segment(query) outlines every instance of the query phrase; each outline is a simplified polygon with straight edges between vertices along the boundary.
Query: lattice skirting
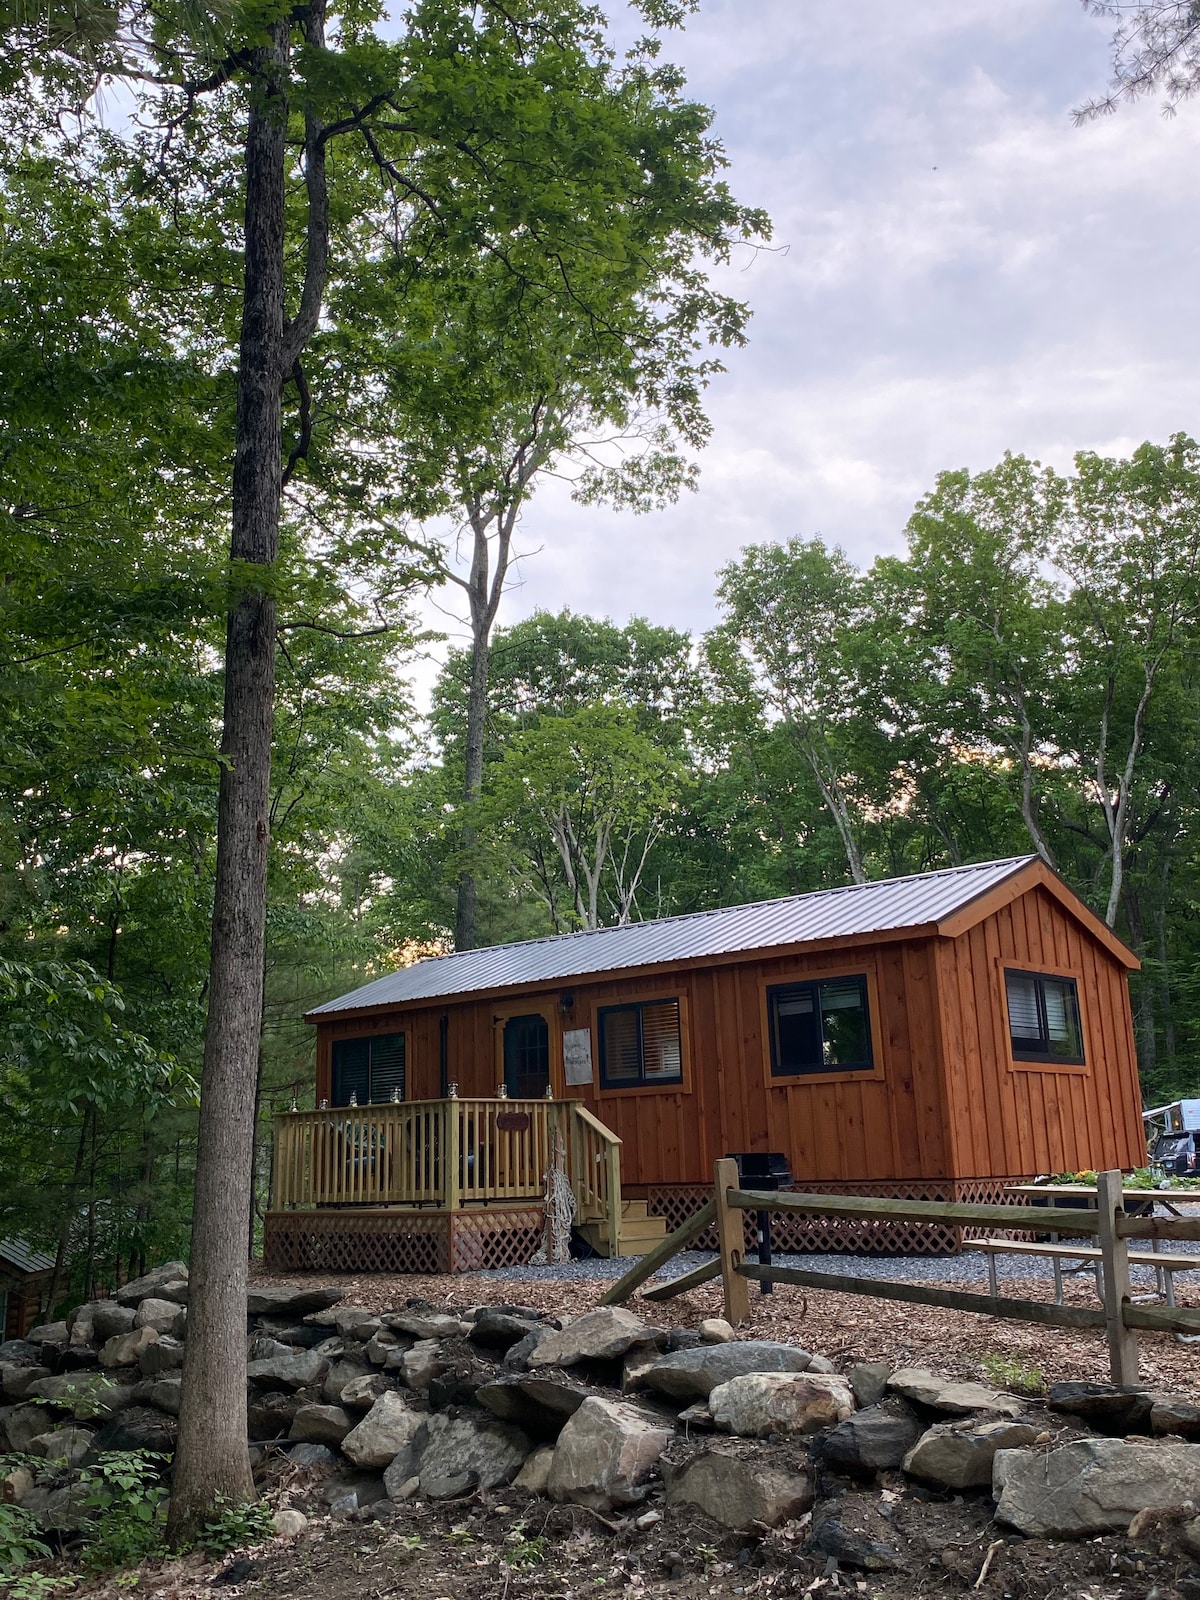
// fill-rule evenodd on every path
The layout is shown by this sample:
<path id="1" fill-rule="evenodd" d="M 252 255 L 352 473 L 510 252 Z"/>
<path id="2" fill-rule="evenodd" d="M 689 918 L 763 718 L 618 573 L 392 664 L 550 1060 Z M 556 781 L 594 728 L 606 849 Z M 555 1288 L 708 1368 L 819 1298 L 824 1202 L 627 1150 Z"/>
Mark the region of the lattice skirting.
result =
<path id="1" fill-rule="evenodd" d="M 920 1222 L 801 1216 L 770 1215 L 772 1252 L 777 1253 L 919 1254 L 943 1255 L 960 1253 L 965 1239 L 989 1232 L 985 1230 L 943 1226 Z M 1024 1180 L 1008 1177 L 966 1180 L 858 1181 L 813 1182 L 808 1192 L 994 1204 L 1011 1202 L 1005 1186 Z M 711 1187 L 699 1185 L 651 1186 L 642 1190 L 626 1187 L 626 1195 L 646 1198 L 649 1214 L 665 1217 L 668 1231 L 674 1231 L 711 1196 Z M 748 1212 L 745 1219 L 746 1251 L 752 1255 L 757 1247 L 757 1218 Z M 717 1249 L 715 1225 L 698 1237 L 693 1249 Z"/>
<path id="2" fill-rule="evenodd" d="M 539 1205 L 471 1210 L 457 1213 L 331 1210 L 308 1212 L 268 1212 L 264 1229 L 264 1265 L 277 1272 L 369 1273 L 438 1275 L 528 1264 L 538 1246 L 543 1231 L 543 1211 Z"/>

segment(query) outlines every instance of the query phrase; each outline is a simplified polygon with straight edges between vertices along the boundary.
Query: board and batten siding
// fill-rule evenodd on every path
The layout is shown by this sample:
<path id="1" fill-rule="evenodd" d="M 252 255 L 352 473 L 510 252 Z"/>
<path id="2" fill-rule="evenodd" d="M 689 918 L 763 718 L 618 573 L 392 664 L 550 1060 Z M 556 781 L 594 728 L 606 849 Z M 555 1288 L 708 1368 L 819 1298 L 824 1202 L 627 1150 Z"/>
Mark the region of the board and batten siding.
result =
<path id="1" fill-rule="evenodd" d="M 1142 1165 L 1145 1148 L 1126 968 L 1042 887 L 1037 885 L 952 939 L 938 940 L 937 957 L 952 1170 L 956 1177 L 1041 1174 Z M 1076 978 L 1086 1059 L 1082 1066 L 1050 1066 L 1013 1060 L 1004 994 L 1005 967 Z"/>

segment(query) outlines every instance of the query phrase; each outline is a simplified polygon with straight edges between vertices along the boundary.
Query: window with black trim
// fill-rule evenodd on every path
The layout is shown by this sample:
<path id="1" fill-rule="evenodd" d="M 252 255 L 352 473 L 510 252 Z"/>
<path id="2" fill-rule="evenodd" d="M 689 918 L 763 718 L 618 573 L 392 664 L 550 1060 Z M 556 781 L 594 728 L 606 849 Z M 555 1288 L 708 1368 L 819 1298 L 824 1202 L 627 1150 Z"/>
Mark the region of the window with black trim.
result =
<path id="1" fill-rule="evenodd" d="M 1073 978 L 1006 969 L 1004 977 L 1013 1059 L 1075 1065 L 1085 1064 L 1077 982 Z"/>
<path id="2" fill-rule="evenodd" d="M 853 975 L 767 988 L 772 1074 L 776 1076 L 800 1076 L 812 1074 L 874 1070 L 866 975 Z"/>
<path id="3" fill-rule="evenodd" d="M 406 1069 L 405 1034 L 394 1034 L 334 1041 L 332 1052 L 332 1103 L 339 1106 L 350 1105 L 352 1095 L 358 1105 L 391 1101 L 393 1096 L 402 1101 L 406 1093 Z"/>
<path id="4" fill-rule="evenodd" d="M 602 1086 L 607 1088 L 652 1087 L 682 1082 L 682 1060 L 679 1000 L 673 999 L 602 1008 L 598 1012 Z"/>

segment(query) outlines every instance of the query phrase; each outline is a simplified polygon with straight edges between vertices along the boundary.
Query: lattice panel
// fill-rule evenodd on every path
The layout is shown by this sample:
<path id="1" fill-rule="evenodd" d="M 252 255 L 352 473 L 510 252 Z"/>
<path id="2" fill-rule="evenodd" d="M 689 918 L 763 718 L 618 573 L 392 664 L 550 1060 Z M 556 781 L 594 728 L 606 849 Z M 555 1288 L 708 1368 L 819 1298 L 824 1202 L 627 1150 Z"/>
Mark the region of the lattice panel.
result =
<path id="1" fill-rule="evenodd" d="M 267 1269 L 288 1272 L 337 1272 L 440 1275 L 450 1271 L 450 1244 L 448 1218 L 444 1213 L 355 1214 L 343 1212 L 322 1213 L 269 1213 L 264 1223 L 264 1256 Z"/>
<path id="2" fill-rule="evenodd" d="M 952 1227 L 912 1221 L 771 1215 L 772 1253 L 916 1254 L 921 1255 L 958 1254 L 965 1238 L 987 1236 L 990 1230 Z M 857 1181 L 826 1181 L 812 1186 L 823 1193 L 996 1204 L 1009 1202 L 1006 1186 L 1018 1180 L 1009 1178 L 987 1178 L 971 1180 Z M 647 1194 L 648 1212 L 665 1218 L 669 1232 L 677 1228 L 710 1197 L 710 1189 L 700 1185 L 648 1187 Z M 757 1250 L 757 1218 L 749 1212 L 745 1216 L 745 1249 L 751 1257 Z M 715 1225 L 700 1236 L 692 1248 L 717 1249 Z"/>
<path id="3" fill-rule="evenodd" d="M 510 1210 L 459 1211 L 452 1218 L 451 1272 L 460 1272 L 497 1269 L 528 1264 L 540 1244 L 544 1227 L 544 1215 L 541 1207 Z"/>

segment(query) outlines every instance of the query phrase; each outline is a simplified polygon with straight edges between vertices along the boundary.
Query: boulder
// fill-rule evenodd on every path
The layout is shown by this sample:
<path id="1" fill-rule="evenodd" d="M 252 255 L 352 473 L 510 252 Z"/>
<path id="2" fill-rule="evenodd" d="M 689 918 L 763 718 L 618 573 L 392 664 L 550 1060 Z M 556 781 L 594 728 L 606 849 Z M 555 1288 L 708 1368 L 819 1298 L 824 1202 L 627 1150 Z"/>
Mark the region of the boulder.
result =
<path id="1" fill-rule="evenodd" d="M 795 1346 L 767 1341 L 735 1341 L 725 1344 L 699 1346 L 669 1353 L 659 1358 L 645 1375 L 645 1382 L 657 1392 L 684 1403 L 707 1398 L 714 1388 L 735 1378 L 754 1373 L 795 1373 L 807 1371 L 812 1359 L 811 1354 Z"/>
<path id="2" fill-rule="evenodd" d="M 698 1328 L 677 1327 L 670 1330 L 666 1343 L 666 1351 L 671 1353 L 700 1346 L 704 1342 Z"/>
<path id="3" fill-rule="evenodd" d="M 398 1348 L 403 1349 L 411 1348 L 412 1341 L 385 1328 L 381 1328 L 367 1341 L 363 1348 L 364 1357 L 374 1365 L 382 1367 L 390 1352 Z"/>
<path id="4" fill-rule="evenodd" d="M 69 1332 L 69 1348 L 76 1349 L 88 1346 L 94 1342 L 96 1336 L 94 1320 L 96 1309 L 103 1302 L 93 1301 L 81 1305 L 68 1313 L 66 1319 Z"/>
<path id="5" fill-rule="evenodd" d="M 463 1334 L 463 1324 L 457 1317 L 434 1312 L 425 1313 L 415 1312 L 391 1313 L 381 1318 L 384 1326 L 394 1334 L 405 1336 L 413 1340 L 437 1340 L 459 1337 Z"/>
<path id="6" fill-rule="evenodd" d="M 87 1383 L 74 1374 L 61 1374 L 41 1378 L 30 1384 L 26 1392 L 26 1399 L 45 1401 L 52 1410 L 70 1411 L 81 1392 L 81 1384 Z"/>
<path id="7" fill-rule="evenodd" d="M 27 1448 L 30 1454 L 44 1458 L 49 1462 L 73 1467 L 79 1465 L 91 1447 L 93 1436 L 90 1430 L 73 1427 L 67 1427 L 40 1434 L 29 1441 Z"/>
<path id="8" fill-rule="evenodd" d="M 717 1317 L 702 1319 L 697 1327 L 703 1344 L 723 1344 L 733 1341 L 736 1337 L 736 1331 L 726 1318 Z"/>
<path id="9" fill-rule="evenodd" d="M 351 1430 L 353 1423 L 346 1411 L 339 1407 L 319 1404 L 301 1405 L 293 1417 L 289 1432 L 289 1438 L 294 1441 L 337 1447 Z"/>
<path id="10" fill-rule="evenodd" d="M 743 1437 L 765 1437 L 770 1434 L 807 1435 L 847 1419 L 854 1410 L 853 1395 L 844 1377 L 805 1373 L 753 1373 L 734 1378 L 714 1389 L 709 1396 L 709 1409 L 718 1428 Z"/>
<path id="11" fill-rule="evenodd" d="M 29 1331 L 28 1338 L 30 1342 L 43 1348 L 49 1346 L 59 1350 L 68 1346 L 70 1341 L 70 1331 L 65 1320 L 62 1320 L 36 1326 Z"/>
<path id="12" fill-rule="evenodd" d="M 544 1323 L 535 1322 L 492 1307 L 482 1307 L 476 1313 L 469 1335 L 473 1342 L 486 1348 L 506 1351 L 533 1332 L 540 1331 L 547 1333 L 551 1331 Z"/>
<path id="13" fill-rule="evenodd" d="M 104 1453 L 142 1450 L 164 1455 L 173 1454 L 177 1435 L 177 1423 L 173 1417 L 146 1407 L 134 1406 L 123 1410 L 101 1426 L 94 1436 L 91 1449 L 83 1464 L 87 1465 Z"/>
<path id="14" fill-rule="evenodd" d="M 342 1405 L 352 1410 L 365 1412 L 371 1409 L 377 1399 L 383 1394 L 394 1390 L 396 1384 L 380 1373 L 375 1372 L 352 1379 L 342 1390 L 339 1398 Z"/>
<path id="15" fill-rule="evenodd" d="M 152 1327 L 133 1328 L 127 1333 L 115 1335 L 107 1340 L 100 1353 L 100 1365 L 106 1368 L 118 1368 L 136 1365 L 147 1348 L 158 1341 L 159 1335 Z"/>
<path id="16" fill-rule="evenodd" d="M 142 1277 L 131 1281 L 116 1291 L 116 1302 L 123 1307 L 136 1307 L 144 1300 L 151 1297 L 167 1298 L 160 1293 L 169 1285 L 186 1284 L 188 1277 L 188 1268 L 182 1261 L 171 1261 Z"/>
<path id="17" fill-rule="evenodd" d="M 136 1307 L 123 1305 L 111 1300 L 96 1303 L 93 1310 L 93 1319 L 94 1337 L 99 1341 L 106 1341 L 114 1337 L 132 1330 L 136 1316 Z"/>
<path id="18" fill-rule="evenodd" d="M 287 1452 L 289 1461 L 299 1468 L 310 1471 L 315 1469 L 334 1466 L 337 1459 L 332 1450 L 323 1445 L 314 1443 L 300 1443 L 295 1445 Z"/>
<path id="19" fill-rule="evenodd" d="M 14 1339 L 0 1343 L 0 1363 L 33 1366 L 41 1363 L 40 1347 L 25 1339 Z"/>
<path id="20" fill-rule="evenodd" d="M 893 1372 L 887 1383 L 888 1390 L 934 1412 L 949 1416 L 965 1416 L 980 1412 L 1013 1417 L 1019 1416 L 1024 1408 L 1020 1401 L 974 1382 L 951 1382 L 925 1369 L 906 1368 Z"/>
<path id="21" fill-rule="evenodd" d="M 838 1512 L 822 1515 L 814 1524 L 813 1531 L 805 1547 L 807 1553 L 832 1559 L 837 1565 L 868 1571 L 891 1571 L 901 1566 L 901 1555 L 885 1536 L 888 1526 L 876 1513 L 874 1517 L 863 1518 L 859 1510 L 859 1519 L 867 1522 L 867 1528 L 854 1528 Z"/>
<path id="22" fill-rule="evenodd" d="M 27 1454 L 32 1440 L 45 1433 L 50 1419 L 46 1407 L 35 1405 L 13 1407 L 5 1417 L 3 1426 L 8 1440 L 8 1446 L 15 1454 Z"/>
<path id="23" fill-rule="evenodd" d="M 675 1435 L 655 1417 L 630 1404 L 590 1396 L 567 1421 L 556 1443 L 547 1489 L 553 1499 L 579 1503 L 598 1511 L 639 1501 L 645 1493 L 639 1488 Z"/>
<path id="24" fill-rule="evenodd" d="M 1075 1417 L 1097 1432 L 1122 1437 L 1130 1433 L 1150 1434 L 1155 1398 L 1148 1389 L 1130 1388 L 1109 1384 L 1072 1381 L 1051 1384 L 1047 1399 L 1048 1406 L 1059 1413 Z"/>
<path id="25" fill-rule="evenodd" d="M 33 1474 L 27 1467 L 18 1466 L 0 1475 L 0 1504 L 15 1504 L 34 1489 L 35 1481 Z"/>
<path id="26" fill-rule="evenodd" d="M 288 1437 L 296 1416 L 305 1403 L 293 1393 L 277 1390 L 254 1396 L 247 1407 L 247 1433 L 250 1440 L 257 1442 L 267 1442 Z"/>
<path id="27" fill-rule="evenodd" d="M 135 1386 L 133 1393 L 134 1401 L 140 1405 L 147 1405 L 176 1418 L 180 1413 L 182 1380 L 180 1376 L 172 1374 L 144 1381 Z"/>
<path id="28" fill-rule="evenodd" d="M 321 1384 L 330 1370 L 329 1362 L 312 1351 L 289 1351 L 284 1355 L 247 1363 L 247 1378 L 259 1388 L 296 1390 Z"/>
<path id="29" fill-rule="evenodd" d="M 171 1336 L 161 1335 L 157 1342 L 148 1346 L 141 1354 L 138 1365 L 141 1372 L 145 1377 L 154 1377 L 181 1369 L 183 1364 L 185 1349 L 183 1342 Z"/>
<path id="30" fill-rule="evenodd" d="M 0 1364 L 0 1393 L 8 1400 L 18 1400 L 24 1398 L 32 1384 L 51 1375 L 48 1367 L 37 1365 L 25 1365 L 5 1362 Z"/>
<path id="31" fill-rule="evenodd" d="M 934 1426 L 926 1431 L 903 1459 L 903 1470 L 911 1476 L 955 1490 L 991 1487 L 994 1457 L 999 1450 L 1019 1449 L 1035 1442 L 1040 1430 L 1028 1424 L 1004 1420 L 980 1422 L 967 1419 Z"/>
<path id="32" fill-rule="evenodd" d="M 490 1489 L 511 1483 L 533 1449 L 531 1441 L 521 1429 L 498 1421 L 476 1417 L 464 1412 L 456 1417 L 440 1414 L 430 1417 L 426 1425 L 424 1445 L 420 1456 L 419 1475 L 421 1492 L 433 1499 L 448 1498 L 468 1488 Z"/>
<path id="33" fill-rule="evenodd" d="M 247 1362 L 264 1361 L 294 1354 L 292 1347 L 274 1337 L 260 1334 L 250 1340 L 247 1352 Z"/>
<path id="34" fill-rule="evenodd" d="M 633 1349 L 626 1355 L 622 1370 L 620 1386 L 623 1393 L 645 1388 L 647 1375 L 660 1357 L 660 1352 L 652 1346 L 641 1346 Z"/>
<path id="35" fill-rule="evenodd" d="M 846 1375 L 858 1406 L 862 1408 L 874 1407 L 883 1399 L 892 1368 L 885 1362 L 858 1362 L 849 1367 Z"/>
<path id="36" fill-rule="evenodd" d="M 253 1288 L 247 1296 L 247 1315 L 255 1317 L 282 1317 L 298 1319 L 309 1313 L 326 1309 L 335 1305 L 343 1298 L 344 1291 L 332 1287 L 288 1288 Z"/>
<path id="37" fill-rule="evenodd" d="M 407 1386 L 417 1392 L 426 1391 L 433 1379 L 448 1371 L 454 1365 L 452 1357 L 445 1353 L 441 1344 L 434 1340 L 420 1340 L 408 1350 L 393 1352 L 385 1365 L 385 1370 L 398 1370 L 393 1364 L 393 1358 L 398 1357 L 398 1368 Z"/>
<path id="38" fill-rule="evenodd" d="M 480 1385 L 475 1394 L 476 1401 L 503 1421 L 514 1423 L 538 1439 L 556 1439 L 569 1417 L 574 1414 L 589 1396 L 586 1389 L 561 1377 L 532 1374 L 505 1377 Z"/>
<path id="39" fill-rule="evenodd" d="M 284 1508 L 274 1513 L 272 1523 L 276 1536 L 282 1538 L 296 1538 L 308 1527 L 308 1518 L 301 1512 L 293 1508 Z"/>
<path id="40" fill-rule="evenodd" d="M 180 1307 L 171 1301 L 149 1297 L 140 1302 L 136 1310 L 134 1324 L 134 1328 L 149 1327 L 162 1334 L 171 1332 L 180 1313 Z"/>
<path id="41" fill-rule="evenodd" d="M 513 1480 L 513 1487 L 518 1488 L 531 1495 L 544 1495 L 546 1492 L 554 1455 L 554 1447 L 549 1445 L 541 1445 L 532 1451 L 519 1472 Z"/>
<path id="42" fill-rule="evenodd" d="M 322 1397 L 328 1404 L 340 1404 L 345 1387 L 359 1377 L 374 1376 L 373 1369 L 365 1362 L 352 1357 L 332 1362 L 322 1387 Z"/>
<path id="43" fill-rule="evenodd" d="M 1176 1435 L 1187 1439 L 1200 1440 L 1200 1407 L 1182 1397 L 1156 1394 L 1151 1412 L 1151 1429 L 1154 1435 Z"/>
<path id="44" fill-rule="evenodd" d="M 21 1509 L 32 1513 L 43 1530 L 66 1535 L 76 1535 L 86 1527 L 95 1513 L 84 1503 L 90 1491 L 85 1484 L 76 1483 L 58 1488 L 38 1486 L 22 1500 Z"/>
<path id="45" fill-rule="evenodd" d="M 820 1441 L 818 1448 L 821 1462 L 833 1471 L 857 1477 L 870 1477 L 879 1472 L 897 1470 L 921 1435 L 923 1425 L 903 1401 L 894 1399 L 867 1407 L 836 1425 Z"/>
<path id="46" fill-rule="evenodd" d="M 806 1511 L 813 1503 L 812 1473 L 774 1465 L 768 1456 L 739 1454 L 727 1445 L 715 1444 L 680 1467 L 664 1466 L 667 1505 L 693 1505 L 724 1526 L 735 1530 L 750 1530 L 756 1526 L 773 1527 Z"/>
<path id="47" fill-rule="evenodd" d="M 505 1369 L 521 1371 L 528 1370 L 530 1358 L 539 1345 L 555 1330 L 546 1324 L 532 1328 L 530 1332 L 509 1347 L 503 1358 L 502 1364 Z"/>
<path id="48" fill-rule="evenodd" d="M 622 1359 L 633 1347 L 655 1343 L 663 1336 L 660 1330 L 651 1327 L 640 1318 L 621 1307 L 600 1307 L 577 1318 L 560 1330 L 553 1331 L 537 1345 L 528 1358 L 531 1369 L 549 1366 L 570 1366 L 582 1361 L 613 1361 Z"/>
<path id="49" fill-rule="evenodd" d="M 992 1489 L 997 1500 L 996 1519 L 1032 1538 L 1084 1538 L 1127 1528 L 1134 1515 L 1145 1509 L 1173 1507 L 1196 1498 L 1200 1485 L 1200 1445 L 1108 1439 L 1076 1440 L 1041 1455 L 1025 1450 L 999 1450 L 995 1456 Z"/>
<path id="50" fill-rule="evenodd" d="M 341 1450 L 354 1465 L 365 1470 L 377 1470 L 388 1466 L 405 1446 L 409 1444 L 426 1419 L 422 1414 L 412 1410 L 404 1397 L 395 1391 L 381 1396 L 363 1419 L 342 1440 Z"/>

